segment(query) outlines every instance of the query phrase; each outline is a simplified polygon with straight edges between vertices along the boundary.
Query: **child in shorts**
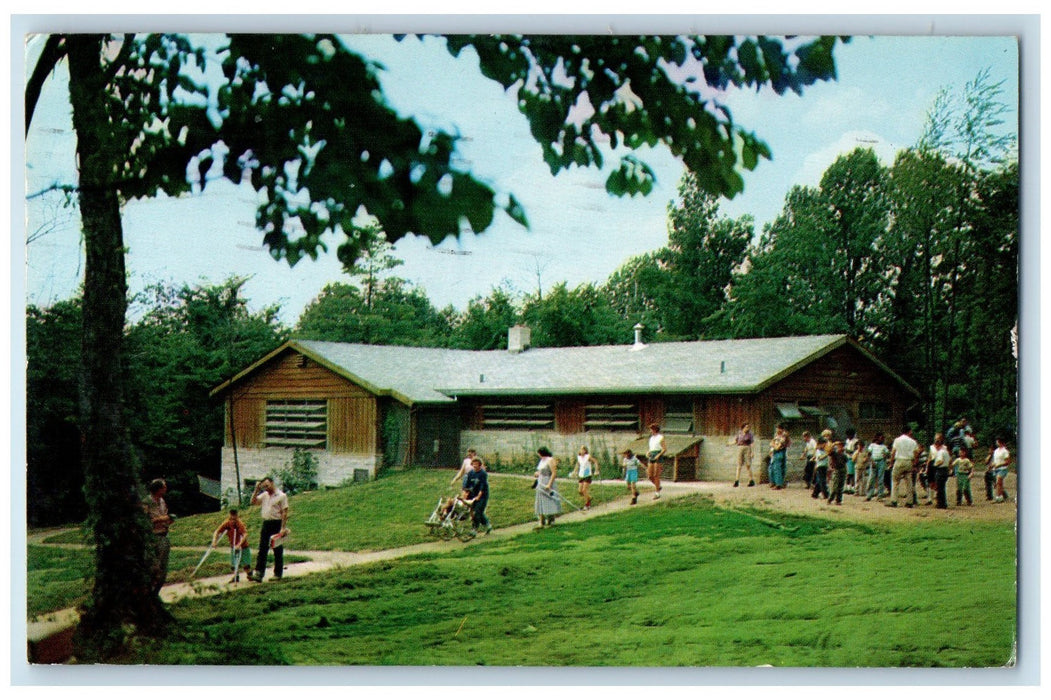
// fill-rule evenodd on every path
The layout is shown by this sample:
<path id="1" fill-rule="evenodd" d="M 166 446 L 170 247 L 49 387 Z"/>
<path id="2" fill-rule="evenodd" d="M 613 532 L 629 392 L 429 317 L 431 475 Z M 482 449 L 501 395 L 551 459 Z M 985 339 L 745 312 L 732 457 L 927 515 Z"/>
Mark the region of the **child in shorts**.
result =
<path id="1" fill-rule="evenodd" d="M 637 486 L 638 478 L 638 473 L 641 462 L 631 449 L 623 451 L 623 466 L 625 483 L 632 496 L 631 505 L 637 504 L 638 492 Z"/>
<path id="2" fill-rule="evenodd" d="M 243 564 L 246 576 L 251 574 L 251 553 L 248 545 L 246 524 L 239 518 L 238 509 L 231 509 L 227 518 L 213 533 L 212 544 L 213 548 L 217 543 L 221 534 L 225 532 L 230 543 L 231 549 L 230 559 L 233 577 L 230 582 L 238 582 L 240 573 L 239 565 Z"/>

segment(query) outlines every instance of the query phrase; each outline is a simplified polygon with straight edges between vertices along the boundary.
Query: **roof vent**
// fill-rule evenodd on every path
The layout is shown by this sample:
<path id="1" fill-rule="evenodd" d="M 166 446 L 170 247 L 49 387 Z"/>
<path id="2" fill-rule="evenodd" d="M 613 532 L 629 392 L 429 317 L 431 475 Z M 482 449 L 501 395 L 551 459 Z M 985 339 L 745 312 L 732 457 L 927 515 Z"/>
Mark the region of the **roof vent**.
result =
<path id="1" fill-rule="evenodd" d="M 508 351 L 512 353 L 518 353 L 522 352 L 530 347 L 531 339 L 531 332 L 528 326 L 517 325 L 510 328 L 508 332 Z"/>
<path id="2" fill-rule="evenodd" d="M 633 328 L 634 332 L 634 342 L 630 350 L 635 351 L 645 348 L 646 346 L 642 341 L 642 332 L 645 328 L 641 323 L 637 323 Z"/>

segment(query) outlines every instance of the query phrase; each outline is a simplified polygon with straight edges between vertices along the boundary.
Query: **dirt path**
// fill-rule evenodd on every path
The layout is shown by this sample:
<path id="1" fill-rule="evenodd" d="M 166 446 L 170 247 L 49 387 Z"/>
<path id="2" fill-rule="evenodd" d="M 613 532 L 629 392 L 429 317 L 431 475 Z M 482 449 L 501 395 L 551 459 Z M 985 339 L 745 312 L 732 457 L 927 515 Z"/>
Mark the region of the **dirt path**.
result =
<path id="1" fill-rule="evenodd" d="M 648 507 L 687 495 L 700 493 L 710 496 L 717 504 L 729 507 L 746 506 L 767 510 L 863 522 L 916 522 L 929 518 L 940 518 L 952 521 L 1014 521 L 1017 515 L 1015 502 L 995 503 L 987 501 L 980 477 L 972 481 L 972 491 L 977 499 L 973 506 L 956 506 L 954 485 L 949 486 L 950 507 L 944 511 L 922 504 L 913 508 L 890 508 L 875 500 L 867 502 L 861 497 L 845 494 L 842 506 L 829 505 L 822 499 L 813 499 L 803 483 L 790 483 L 785 490 L 774 490 L 763 484 L 752 487 L 735 487 L 725 482 L 664 483 L 661 500 L 655 500 L 650 484 L 640 484 L 639 504 L 632 506 L 626 497 L 582 511 L 567 512 L 558 518 L 558 523 L 577 522 L 628 509 Z M 429 542 L 387 550 L 366 552 L 317 551 L 293 550 L 289 552 L 310 560 L 286 565 L 284 577 L 294 577 L 381 561 L 387 561 L 422 553 L 452 551 L 486 541 L 519 536 L 531 532 L 536 524 L 529 522 L 496 529 L 489 536 L 480 536 L 466 543 L 454 540 Z M 258 585 L 247 580 L 231 583 L 228 574 L 169 584 L 161 590 L 161 598 L 169 604 L 186 598 L 214 595 L 253 586 L 281 585 L 271 578 Z M 28 622 L 27 637 L 32 643 L 69 630 L 78 620 L 76 610 L 68 609 L 47 614 Z M 86 545 L 49 545 L 44 541 L 58 531 L 37 531 L 27 536 L 28 543 L 52 546 L 82 547 Z M 1007 493 L 1015 496 L 1015 477 L 1011 474 L 1006 482 Z M 179 547 L 187 550 L 204 551 L 204 547 Z M 619 481 L 601 481 L 613 485 L 624 483 Z"/>

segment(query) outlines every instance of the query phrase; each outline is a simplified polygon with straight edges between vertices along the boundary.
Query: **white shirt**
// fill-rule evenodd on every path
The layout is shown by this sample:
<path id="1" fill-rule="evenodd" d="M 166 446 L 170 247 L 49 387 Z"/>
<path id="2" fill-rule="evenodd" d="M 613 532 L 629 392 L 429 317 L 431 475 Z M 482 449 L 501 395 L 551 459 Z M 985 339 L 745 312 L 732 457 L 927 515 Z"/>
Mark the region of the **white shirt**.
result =
<path id="1" fill-rule="evenodd" d="M 936 468 L 948 468 L 950 461 L 949 451 L 945 445 L 940 446 L 931 445 L 930 450 L 930 459 Z"/>
<path id="2" fill-rule="evenodd" d="M 649 451 L 652 452 L 661 450 L 661 443 L 663 439 L 663 435 L 658 433 L 649 437 Z"/>
<path id="3" fill-rule="evenodd" d="M 872 460 L 877 461 L 881 461 L 886 459 L 890 449 L 885 444 L 879 443 L 870 443 L 866 448 Z"/>
<path id="4" fill-rule="evenodd" d="M 276 489 L 273 495 L 266 491 L 262 491 L 258 497 L 261 508 L 261 516 L 263 520 L 281 520 L 283 516 L 283 511 L 288 508 L 288 502 L 287 495 L 283 492 Z"/>
<path id="5" fill-rule="evenodd" d="M 804 453 L 808 459 L 814 459 L 816 454 L 817 447 L 817 443 L 814 438 L 810 438 L 805 444 L 804 449 Z"/>
<path id="6" fill-rule="evenodd" d="M 915 440 L 906 434 L 903 434 L 894 440 L 892 447 L 896 460 L 911 460 L 919 446 Z"/>
<path id="7" fill-rule="evenodd" d="M 577 455 L 578 465 L 578 474 L 580 478 L 592 477 L 591 454 Z"/>
<path id="8" fill-rule="evenodd" d="M 1001 468 L 1006 466 L 1010 455 L 1008 449 L 1005 447 L 998 447 L 993 454 L 993 460 L 992 467 Z"/>

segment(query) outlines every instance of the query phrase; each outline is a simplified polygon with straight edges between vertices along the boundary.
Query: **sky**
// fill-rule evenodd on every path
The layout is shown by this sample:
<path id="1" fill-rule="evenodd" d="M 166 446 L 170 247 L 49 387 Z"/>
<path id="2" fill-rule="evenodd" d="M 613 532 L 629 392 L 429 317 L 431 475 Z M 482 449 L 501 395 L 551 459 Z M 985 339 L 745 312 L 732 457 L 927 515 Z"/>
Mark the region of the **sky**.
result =
<path id="1" fill-rule="evenodd" d="M 441 127 L 460 134 L 459 156 L 477 177 L 502 192 L 512 192 L 524 206 L 531 225 L 528 231 L 499 212 L 493 227 L 478 236 L 470 232 L 436 246 L 423 237 L 409 237 L 396 244 L 395 255 L 406 263 L 391 272 L 422 288 L 438 308 L 450 304 L 459 309 L 500 285 L 520 293 L 533 293 L 565 280 L 571 287 L 586 281 L 601 283 L 630 257 L 660 248 L 667 241 L 667 209 L 684 169 L 663 147 L 638 154 L 657 172 L 657 188 L 647 197 L 614 198 L 603 191 L 605 174 L 595 169 L 575 169 L 552 176 L 513 101 L 497 84 L 480 76 L 470 56 L 453 59 L 438 39 L 394 41 L 388 34 L 351 36 L 347 42 L 385 67 L 379 76 L 391 106 L 428 127 Z M 773 159 L 744 174 L 745 192 L 721 204 L 720 212 L 729 217 L 753 216 L 757 232 L 778 214 L 792 185 L 814 186 L 835 158 L 860 146 L 871 147 L 888 166 L 897 151 L 916 144 L 935 98 L 943 87 L 958 92 L 983 69 L 989 69 L 993 82 L 1004 81 L 1001 99 L 1013 109 L 1009 119 L 1017 120 L 1019 52 L 1014 36 L 953 36 L 947 35 L 855 37 L 835 49 L 838 79 L 779 97 L 770 90 L 730 92 L 725 99 L 736 122 L 752 130 L 772 148 Z M 350 282 L 333 254 L 339 239 L 330 237 L 332 253 L 294 266 L 274 261 L 261 246 L 261 235 L 253 227 L 255 194 L 250 188 L 221 182 L 197 196 L 127 203 L 123 213 L 132 294 L 152 283 L 218 283 L 231 276 L 249 276 L 243 292 L 253 309 L 280 304 L 282 321 L 290 326 L 328 282 Z M 76 210 L 61 207 L 55 195 L 36 195 L 55 185 L 74 182 L 73 141 L 64 73 L 60 69 L 47 84 L 26 143 L 26 302 L 43 306 L 76 294 L 84 272 Z M 26 55 L 31 56 L 38 43 L 30 42 Z"/>

